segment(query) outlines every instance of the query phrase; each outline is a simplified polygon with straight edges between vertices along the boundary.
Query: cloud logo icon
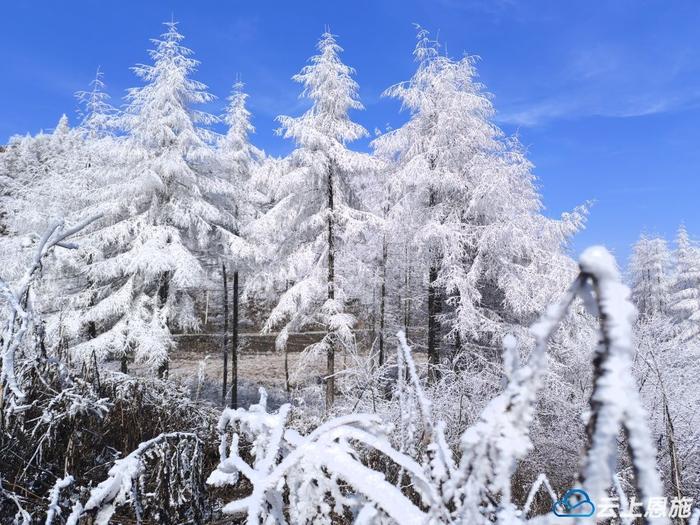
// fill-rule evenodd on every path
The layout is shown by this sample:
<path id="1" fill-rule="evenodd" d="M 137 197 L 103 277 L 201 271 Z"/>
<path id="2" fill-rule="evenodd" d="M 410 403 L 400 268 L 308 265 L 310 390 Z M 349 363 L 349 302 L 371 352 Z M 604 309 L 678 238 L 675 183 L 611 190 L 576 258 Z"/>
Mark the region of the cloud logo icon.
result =
<path id="1" fill-rule="evenodd" d="M 580 489 L 570 489 L 557 501 L 552 506 L 551 510 L 557 517 L 591 517 L 595 512 L 595 506 L 586 492 Z"/>

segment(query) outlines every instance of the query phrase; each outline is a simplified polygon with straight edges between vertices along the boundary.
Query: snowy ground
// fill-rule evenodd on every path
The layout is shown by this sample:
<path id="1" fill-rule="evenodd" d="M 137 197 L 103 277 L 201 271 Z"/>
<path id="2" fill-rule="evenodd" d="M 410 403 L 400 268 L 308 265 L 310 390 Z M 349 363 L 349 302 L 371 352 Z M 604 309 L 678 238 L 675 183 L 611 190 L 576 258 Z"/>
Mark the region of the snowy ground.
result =
<path id="1" fill-rule="evenodd" d="M 238 390 L 239 406 L 246 407 L 258 401 L 259 396 L 258 391 L 259 387 L 264 387 L 269 393 L 269 405 L 275 408 L 289 399 L 285 389 L 284 352 L 246 351 L 238 355 L 238 368 L 239 386 Z M 170 364 L 170 378 L 185 385 L 190 389 L 192 397 L 196 399 L 204 399 L 220 405 L 223 373 L 223 357 L 221 352 L 207 354 L 205 347 L 203 352 L 194 350 L 176 352 L 172 357 Z M 288 353 L 288 363 L 291 386 L 321 384 L 325 368 L 325 357 L 312 358 L 306 357 L 304 369 L 298 369 L 303 354 L 297 351 Z M 151 373 L 146 369 L 130 362 L 129 373 L 136 375 L 147 375 Z M 343 370 L 343 359 L 336 359 L 338 370 Z M 117 362 L 112 362 L 109 367 L 117 371 L 119 366 Z M 322 406 L 323 398 L 316 400 L 310 399 L 309 402 L 317 401 Z M 229 357 L 229 379 L 231 362 Z"/>
<path id="2" fill-rule="evenodd" d="M 270 395 L 270 406 L 279 405 L 287 399 L 285 387 L 284 354 L 280 352 L 245 352 L 238 355 L 238 367 L 239 387 L 238 391 L 239 405 L 246 407 L 258 401 L 258 387 L 264 387 Z M 171 363 L 170 374 L 173 379 L 180 380 L 190 386 L 193 397 L 200 397 L 216 403 L 220 402 L 223 371 L 223 358 L 220 352 L 206 356 L 196 352 L 181 352 L 174 355 Z M 326 361 L 320 358 L 307 361 L 308 365 L 303 372 L 296 370 L 302 354 L 298 352 L 289 353 L 288 359 L 291 384 L 321 382 Z M 200 384 L 199 377 L 200 368 L 203 369 L 204 377 Z M 231 362 L 229 358 L 229 379 Z"/>
<path id="3" fill-rule="evenodd" d="M 289 399 L 285 386 L 284 352 L 253 350 L 249 347 L 238 355 L 238 371 L 239 383 L 238 392 L 239 406 L 246 408 L 259 400 L 258 387 L 263 387 L 268 391 L 269 397 L 268 405 L 272 408 L 276 408 Z M 174 352 L 170 365 L 170 378 L 189 387 L 193 399 L 205 399 L 217 405 L 221 404 L 223 357 L 220 351 L 206 353 L 212 347 L 205 345 L 199 348 L 195 345 L 190 345 L 190 350 Z M 299 350 L 288 353 L 288 365 L 291 387 L 316 385 L 321 386 L 325 372 L 326 362 L 324 356 L 313 358 L 306 356 L 303 367 L 299 367 L 303 355 Z M 149 375 L 149 371 L 131 362 L 128 373 L 138 375 Z M 347 367 L 343 356 L 336 356 L 336 371 L 340 372 Z M 324 405 L 320 387 L 318 399 L 305 399 L 310 404 Z M 425 359 L 425 354 L 419 353 L 415 355 L 417 362 L 422 363 Z M 118 363 L 112 362 L 110 368 L 118 370 Z M 231 362 L 229 357 L 229 379 Z"/>

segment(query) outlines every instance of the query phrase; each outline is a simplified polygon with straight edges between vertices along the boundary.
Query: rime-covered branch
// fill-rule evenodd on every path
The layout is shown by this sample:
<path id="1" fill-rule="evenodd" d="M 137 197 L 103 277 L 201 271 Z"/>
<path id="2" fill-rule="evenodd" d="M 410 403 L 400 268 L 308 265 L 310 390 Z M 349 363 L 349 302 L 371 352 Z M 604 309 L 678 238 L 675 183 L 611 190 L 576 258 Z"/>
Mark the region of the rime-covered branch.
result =
<path id="1" fill-rule="evenodd" d="M 8 390 L 19 400 L 23 399 L 24 394 L 17 382 L 15 371 L 15 355 L 18 349 L 22 344 L 27 331 L 34 319 L 29 304 L 29 290 L 41 267 L 43 259 L 47 253 L 55 247 L 73 248 L 76 246 L 66 243 L 66 240 L 100 218 L 99 214 L 82 221 L 71 227 L 65 228 L 63 221 L 54 221 L 45 232 L 38 242 L 32 259 L 24 274 L 13 289 L 0 278 L 0 292 L 6 297 L 10 307 L 10 312 L 2 334 L 2 353 L 0 357 L 2 364 L 0 371 L 0 411 L 3 407 L 4 400 Z"/>

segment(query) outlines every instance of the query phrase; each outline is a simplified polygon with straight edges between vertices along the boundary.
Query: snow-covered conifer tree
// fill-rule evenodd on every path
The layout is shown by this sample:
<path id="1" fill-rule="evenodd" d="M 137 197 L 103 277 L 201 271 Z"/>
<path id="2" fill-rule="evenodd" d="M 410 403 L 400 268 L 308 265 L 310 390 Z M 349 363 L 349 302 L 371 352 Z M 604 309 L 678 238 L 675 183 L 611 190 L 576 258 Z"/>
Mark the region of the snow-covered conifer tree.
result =
<path id="1" fill-rule="evenodd" d="M 274 273 L 276 281 L 287 281 L 291 284 L 272 311 L 264 327 L 268 332 L 279 326 L 283 327 L 277 339 L 278 348 L 284 347 L 289 333 L 309 325 L 322 326 L 327 332 L 322 340 L 308 349 L 327 355 L 326 406 L 332 405 L 334 397 L 334 360 L 336 350 L 352 347 L 354 343 L 352 329 L 356 318 L 345 310 L 350 293 L 338 268 L 351 244 L 362 236 L 368 214 L 361 212 L 354 196 L 353 177 L 370 163 L 365 155 L 349 151 L 345 145 L 366 135 L 365 129 L 349 118 L 348 111 L 363 108 L 357 97 L 358 86 L 351 76 L 354 71 L 340 60 L 339 54 L 342 50 L 331 33 L 326 30 L 318 44 L 319 53 L 293 79 L 305 86 L 302 95 L 310 99 L 313 106 L 300 117 L 280 116 L 279 120 L 284 137 L 295 140 L 297 147 L 287 159 L 289 170 L 282 177 L 275 191 L 275 204 L 257 225 L 259 233 L 274 240 L 276 256 L 269 272 Z"/>
<path id="2" fill-rule="evenodd" d="M 237 81 L 233 87 L 223 119 L 228 127 L 226 134 L 218 140 L 217 151 L 220 163 L 221 177 L 230 184 L 225 189 L 230 193 L 220 192 L 220 205 L 228 210 L 235 219 L 233 235 L 228 238 L 237 244 L 231 246 L 231 255 L 234 259 L 234 267 L 238 268 L 250 262 L 252 248 L 243 240 L 242 230 L 254 217 L 256 204 L 261 198 L 249 183 L 253 174 L 264 154 L 250 143 L 249 134 L 255 132 L 251 120 L 251 113 L 246 107 L 247 94 L 243 90 L 243 83 Z"/>
<path id="3" fill-rule="evenodd" d="M 184 37 L 178 32 L 176 22 L 165 23 L 167 30 L 150 53 L 154 65 L 137 65 L 133 71 L 145 82 L 144 86 L 129 90 L 127 107 L 120 120 L 127 135 L 115 149 L 119 162 L 104 172 L 99 193 L 101 201 L 90 210 L 103 212 L 106 216 L 101 228 L 91 234 L 86 248 L 95 255 L 87 270 L 87 278 L 94 284 L 83 298 L 79 324 L 96 323 L 99 336 L 82 342 L 73 349 L 81 357 L 113 355 L 123 357 L 133 353 L 136 359 L 164 372 L 167 368 L 169 352 L 175 345 L 171 329 L 193 330 L 200 325 L 194 309 L 194 290 L 206 283 L 206 274 L 198 257 L 199 251 L 208 245 L 214 235 L 219 235 L 225 246 L 231 240 L 235 222 L 231 214 L 212 204 L 213 196 L 226 191 L 228 183 L 214 168 L 213 153 L 207 143 L 209 135 L 197 126 L 215 121 L 212 116 L 197 110 L 192 106 L 213 100 L 203 84 L 190 78 L 198 63 L 181 43 Z"/>
<path id="4" fill-rule="evenodd" d="M 17 236 L 42 231 L 52 219 L 64 216 L 66 208 L 76 199 L 74 173 L 82 164 L 82 141 L 78 129 L 70 127 L 67 116 L 63 114 L 51 134 L 42 132 L 35 136 L 13 137 L 0 165 L 0 172 L 4 173 L 8 184 L 5 205 L 11 212 L 8 217 L 9 230 Z"/>
<path id="5" fill-rule="evenodd" d="M 493 122 L 494 110 L 489 98 L 477 81 L 473 56 L 455 60 L 439 54 L 437 43 L 430 41 L 425 30 L 420 29 L 414 54 L 419 66 L 411 80 L 391 87 L 385 94 L 399 99 L 410 112 L 410 120 L 400 128 L 386 133 L 374 141 L 375 150 L 381 156 L 395 160 L 391 183 L 399 196 L 391 212 L 397 225 L 411 224 L 410 251 L 425 261 L 427 267 L 428 339 L 429 362 L 435 366 L 439 360 L 439 318 L 448 316 L 444 306 L 453 309 L 451 333 L 463 340 L 491 346 L 506 333 L 527 324 L 564 286 L 573 273 L 574 266 L 563 250 L 569 238 L 583 223 L 583 210 L 564 215 L 559 222 L 541 215 L 542 205 L 530 164 L 516 140 L 506 138 Z"/>
<path id="6" fill-rule="evenodd" d="M 630 275 L 632 282 L 632 298 L 638 310 L 640 320 L 647 319 L 659 314 L 667 313 L 670 289 L 670 254 L 665 240 L 657 237 L 653 238 L 642 235 L 633 248 L 633 252 L 630 264 Z"/>
<path id="7" fill-rule="evenodd" d="M 79 111 L 80 123 L 80 127 L 87 133 L 90 138 L 94 138 L 105 135 L 113 126 L 116 110 L 109 102 L 110 98 L 109 94 L 105 91 L 104 74 L 98 66 L 94 79 L 91 81 L 89 90 L 78 91 L 75 95 L 80 105 Z"/>
<path id="8" fill-rule="evenodd" d="M 254 130 L 251 120 L 251 114 L 246 105 L 247 95 L 243 90 L 243 82 L 235 81 L 223 119 L 228 127 L 227 133 L 219 139 L 217 152 L 222 176 L 228 183 L 228 191 L 219 193 L 218 206 L 228 211 L 234 219 L 234 224 L 225 253 L 232 266 L 232 315 L 233 339 L 231 375 L 231 406 L 237 406 L 237 354 L 239 311 L 239 272 L 247 268 L 251 268 L 254 261 L 256 251 L 253 245 L 249 242 L 247 229 L 257 214 L 257 208 L 263 197 L 254 189 L 251 178 L 265 155 L 250 143 L 249 136 Z M 228 332 L 228 318 L 224 320 L 224 353 L 223 396 L 225 400 L 227 390 Z M 227 266 L 225 260 L 222 265 L 225 286 L 227 286 Z M 224 301 L 228 301 L 228 289 L 224 294 Z M 228 312 L 228 303 L 223 310 L 226 317 Z"/>
<path id="9" fill-rule="evenodd" d="M 675 268 L 675 273 L 670 302 L 670 307 L 680 340 L 686 341 L 700 335 L 700 251 L 694 242 L 690 239 L 685 227 L 681 226 L 678 231 L 674 256 Z"/>

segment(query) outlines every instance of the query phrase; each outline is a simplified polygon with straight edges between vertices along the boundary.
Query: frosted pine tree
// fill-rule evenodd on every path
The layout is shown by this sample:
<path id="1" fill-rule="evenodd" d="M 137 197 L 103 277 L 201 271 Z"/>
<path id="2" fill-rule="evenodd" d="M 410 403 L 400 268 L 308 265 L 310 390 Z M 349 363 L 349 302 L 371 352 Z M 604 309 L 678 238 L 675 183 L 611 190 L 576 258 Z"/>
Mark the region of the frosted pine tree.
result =
<path id="1" fill-rule="evenodd" d="M 95 77 L 90 83 L 90 90 L 77 91 L 75 95 L 80 105 L 78 113 L 80 118 L 80 128 L 86 132 L 88 138 L 95 138 L 104 136 L 114 127 L 115 121 L 116 110 L 109 102 L 110 98 L 109 94 L 105 91 L 106 86 L 103 79 L 104 75 L 99 66 L 96 71 Z"/>
<path id="2" fill-rule="evenodd" d="M 228 127 L 227 133 L 218 140 L 217 151 L 221 176 L 228 182 L 227 191 L 220 192 L 216 203 L 220 208 L 225 210 L 233 216 L 234 223 L 221 264 L 222 278 L 224 286 L 224 352 L 222 397 L 225 404 L 228 390 L 228 325 L 229 280 L 231 277 L 232 319 L 231 406 L 237 406 L 237 356 L 240 290 L 239 275 L 241 271 L 253 268 L 257 252 L 256 248 L 250 241 L 247 229 L 256 216 L 262 197 L 253 187 L 252 178 L 265 155 L 250 143 L 249 136 L 254 130 L 251 120 L 251 113 L 246 107 L 247 94 L 243 90 L 243 83 L 237 80 L 233 87 L 223 119 Z"/>
<path id="3" fill-rule="evenodd" d="M 670 267 L 671 257 L 665 240 L 661 238 L 652 238 L 642 235 L 633 248 L 633 252 L 630 264 L 630 275 L 633 301 L 638 310 L 640 320 L 647 319 L 667 312 L 668 308 L 670 288 Z"/>
<path id="4" fill-rule="evenodd" d="M 36 238 L 36 232 L 43 231 L 51 220 L 65 216 L 68 210 L 75 207 L 75 201 L 81 196 L 76 193 L 79 183 L 76 173 L 84 164 L 84 155 L 82 139 L 77 128 L 71 128 L 66 115 L 62 115 L 53 131 L 49 133 L 41 132 L 35 136 L 13 137 L 6 151 L 0 160 L 0 175 L 3 179 L 3 208 L 7 209 L 6 226 L 9 233 L 20 236 L 29 235 Z"/>
<path id="5" fill-rule="evenodd" d="M 698 256 L 685 229 L 681 228 L 678 235 L 678 250 L 676 254 L 676 275 L 670 276 L 671 257 L 664 239 L 642 236 L 634 246 L 630 267 L 633 300 L 639 312 L 635 333 L 639 355 L 635 362 L 640 383 L 640 393 L 648 408 L 650 425 L 658 436 L 658 444 L 666 449 L 660 460 L 670 492 L 680 498 L 694 485 L 694 465 L 685 460 L 689 450 L 696 446 L 698 439 L 697 423 L 698 417 L 690 408 L 698 405 L 698 396 L 693 386 L 697 384 L 700 373 L 698 366 L 699 340 L 690 334 L 697 333 L 697 321 L 692 318 L 698 304 L 696 290 L 698 275 L 692 276 L 700 270 Z"/>
<path id="6" fill-rule="evenodd" d="M 102 173 L 99 203 L 90 210 L 106 214 L 101 228 L 90 235 L 84 249 L 92 251 L 93 261 L 86 270 L 87 277 L 93 284 L 83 295 L 79 326 L 95 324 L 99 336 L 79 343 L 73 350 L 80 357 L 113 355 L 125 360 L 128 355 L 163 373 L 167 370 L 170 352 L 175 346 L 172 329 L 196 330 L 200 324 L 195 312 L 193 291 L 205 284 L 207 276 L 198 256 L 216 235 L 225 247 L 231 240 L 235 222 L 231 214 L 211 204 L 215 195 L 227 191 L 228 183 L 214 169 L 213 154 L 206 141 L 210 136 L 197 126 L 213 122 L 215 118 L 192 107 L 213 100 L 203 84 L 190 78 L 198 63 L 181 43 L 184 37 L 178 32 L 176 23 L 165 23 L 167 30 L 150 53 L 154 65 L 138 65 L 133 69 L 146 85 L 129 90 L 127 108 L 120 120 L 127 135 L 115 149 L 119 162 Z"/>
<path id="7" fill-rule="evenodd" d="M 506 333 L 527 324 L 564 287 L 575 268 L 564 252 L 567 240 L 583 223 L 583 209 L 564 215 L 561 220 L 548 219 L 541 214 L 542 205 L 530 164 L 516 141 L 505 137 L 493 122 L 494 110 L 489 98 L 477 81 L 473 56 L 455 60 L 438 54 L 438 45 L 430 40 L 427 31 L 420 29 L 414 54 L 419 66 L 411 80 L 391 87 L 385 94 L 399 99 L 410 114 L 410 120 L 400 128 L 385 134 L 374 141 L 375 150 L 383 157 L 393 159 L 392 186 L 399 197 L 391 213 L 399 227 L 411 222 L 410 251 L 427 265 L 428 343 L 429 363 L 437 366 L 439 359 L 439 318 L 450 319 L 450 331 L 457 341 L 493 346 Z"/>
<path id="8" fill-rule="evenodd" d="M 277 348 L 284 348 L 289 333 L 310 325 L 319 326 L 328 331 L 321 341 L 307 350 L 327 355 L 326 386 L 326 404 L 329 408 L 334 402 L 335 354 L 337 350 L 348 350 L 354 346 L 353 326 L 356 318 L 345 310 L 350 293 L 343 276 L 337 271 L 347 251 L 363 234 L 367 214 L 359 210 L 353 191 L 353 177 L 365 168 L 369 161 L 366 156 L 346 149 L 346 144 L 366 135 L 366 129 L 349 119 L 348 111 L 363 108 L 357 97 L 358 86 L 351 76 L 354 70 L 341 62 L 339 54 L 342 50 L 331 33 L 326 30 L 318 44 L 319 53 L 293 79 L 305 86 L 302 95 L 310 99 L 313 106 L 300 117 L 280 116 L 282 136 L 295 140 L 297 147 L 287 159 L 288 170 L 281 178 L 273 196 L 275 204 L 257 225 L 258 234 L 274 242 L 275 259 L 269 269 L 270 280 L 290 283 L 267 319 L 263 330 L 269 331 L 281 326 L 282 330 L 277 339 Z"/>
<path id="9" fill-rule="evenodd" d="M 678 337 L 683 341 L 687 341 L 700 335 L 700 250 L 691 240 L 684 226 L 681 226 L 678 231 L 674 256 L 675 268 L 675 274 L 670 302 L 670 308 L 676 327 Z"/>
<path id="10" fill-rule="evenodd" d="M 235 222 L 232 233 L 229 237 L 230 245 L 230 257 L 234 258 L 234 267 L 238 268 L 250 263 L 253 248 L 243 239 L 242 230 L 255 216 L 256 206 L 262 197 L 252 187 L 251 178 L 265 155 L 250 143 L 249 135 L 255 131 L 251 121 L 251 113 L 246 107 L 247 94 L 243 90 L 243 83 L 237 81 L 233 87 L 223 120 L 228 126 L 226 134 L 218 139 L 217 152 L 220 164 L 221 176 L 229 185 L 217 194 L 220 200 L 219 205 L 231 214 Z"/>

